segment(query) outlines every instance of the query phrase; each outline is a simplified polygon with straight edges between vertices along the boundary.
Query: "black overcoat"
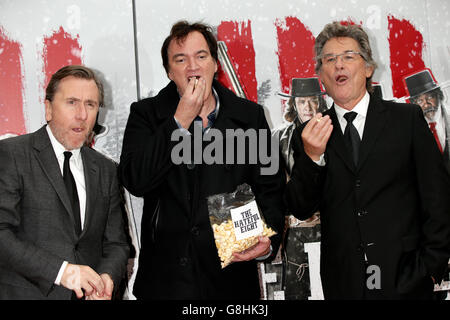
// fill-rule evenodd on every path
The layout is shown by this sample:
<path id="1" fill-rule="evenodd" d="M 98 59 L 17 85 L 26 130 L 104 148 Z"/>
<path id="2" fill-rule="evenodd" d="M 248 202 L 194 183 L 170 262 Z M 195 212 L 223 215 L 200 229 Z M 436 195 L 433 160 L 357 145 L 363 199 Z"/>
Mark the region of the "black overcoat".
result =
<path id="1" fill-rule="evenodd" d="M 217 252 L 209 219 L 206 198 L 210 195 L 234 191 L 239 184 L 248 183 L 256 196 L 256 200 L 268 224 L 280 234 L 283 230 L 284 220 L 284 210 L 283 195 L 285 180 L 280 169 L 273 175 L 260 175 L 260 164 L 215 164 L 175 165 L 171 158 L 172 149 L 180 142 L 171 140 L 171 135 L 178 127 L 174 119 L 174 115 L 180 98 L 174 82 L 170 82 L 158 95 L 132 104 L 125 132 L 119 170 L 119 175 L 124 185 L 134 196 L 144 196 L 144 205 L 141 230 L 142 247 L 140 253 L 138 270 L 133 292 L 137 298 L 150 299 L 227 299 L 236 298 L 259 299 L 260 293 L 256 261 L 234 263 L 222 270 Z M 213 128 L 220 130 L 225 137 L 225 129 L 266 129 L 266 133 L 270 140 L 270 131 L 264 115 L 263 107 L 237 96 L 214 80 L 213 85 L 218 95 L 220 103 L 219 113 Z M 278 249 L 279 237 L 275 236 L 272 240 L 273 252 Z M 192 125 L 190 131 L 194 133 Z"/>

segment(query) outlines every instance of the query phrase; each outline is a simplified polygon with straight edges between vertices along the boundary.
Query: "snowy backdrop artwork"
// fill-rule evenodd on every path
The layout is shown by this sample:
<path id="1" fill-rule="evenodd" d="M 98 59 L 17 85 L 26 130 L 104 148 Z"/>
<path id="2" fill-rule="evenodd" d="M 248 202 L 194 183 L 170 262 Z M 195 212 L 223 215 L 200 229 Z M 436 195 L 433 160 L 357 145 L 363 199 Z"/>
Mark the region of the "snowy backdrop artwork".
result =
<path id="1" fill-rule="evenodd" d="M 218 2 L 203 0 L 184 1 L 110 0 L 91 1 L 87 0 L 0 0 L 0 138 L 33 132 L 45 124 L 44 104 L 45 88 L 52 74 L 66 64 L 82 64 L 97 70 L 105 84 L 106 106 L 100 112 L 99 122 L 107 129 L 96 137 L 95 148 L 116 161 L 119 161 L 123 135 L 131 103 L 139 99 L 156 95 L 169 81 L 162 65 L 160 48 L 173 23 L 179 20 L 201 21 L 212 26 L 219 40 L 223 43 L 244 96 L 263 105 L 270 127 L 275 130 L 286 125 L 284 117 L 286 99 L 278 93 L 290 93 L 291 78 L 315 77 L 313 49 L 315 38 L 327 22 L 336 21 L 361 25 L 368 32 L 378 67 L 373 78 L 381 86 L 383 99 L 404 101 L 409 97 L 402 78 L 408 75 L 426 68 L 430 69 L 443 90 L 447 103 L 450 89 L 450 2 L 446 0 L 351 0 L 338 2 L 334 0 L 291 0 L 279 1 L 225 0 Z M 320 259 L 320 220 L 303 223 L 287 218 L 288 237 L 283 250 L 274 264 L 260 264 L 260 274 L 265 299 L 322 299 L 318 266 Z M 138 256 L 142 200 L 125 193 L 131 236 Z M 223 84 L 235 90 L 229 76 L 230 70 L 222 67 L 216 76 Z M 130 288 L 134 281 L 137 259 L 130 261 Z M 127 291 L 124 298 L 134 299 L 132 293 Z"/>

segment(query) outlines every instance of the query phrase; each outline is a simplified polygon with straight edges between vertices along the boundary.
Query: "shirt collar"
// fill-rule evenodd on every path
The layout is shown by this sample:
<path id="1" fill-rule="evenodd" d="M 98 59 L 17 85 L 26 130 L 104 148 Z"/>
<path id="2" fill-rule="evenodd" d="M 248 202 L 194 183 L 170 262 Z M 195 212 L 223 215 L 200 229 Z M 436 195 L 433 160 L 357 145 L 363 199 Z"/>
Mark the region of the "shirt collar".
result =
<path id="1" fill-rule="evenodd" d="M 203 128 L 203 132 L 204 131 L 208 129 L 213 126 L 214 123 L 217 118 L 219 113 L 220 105 L 219 96 L 213 86 L 212 88 L 212 93 L 214 96 L 216 103 L 215 109 L 207 116 L 208 120 L 208 124 L 206 128 Z M 201 119 L 198 115 L 194 120 L 195 121 L 201 121 Z"/>
<path id="2" fill-rule="evenodd" d="M 66 148 L 55 138 L 49 125 L 47 125 L 46 128 L 48 134 L 54 151 L 58 159 L 64 159 L 64 152 L 70 150 L 66 150 Z M 74 149 L 69 151 L 72 152 L 72 157 L 74 160 L 77 167 L 80 163 L 81 159 L 80 149 L 82 148 L 77 148 L 79 149 Z"/>
<path id="3" fill-rule="evenodd" d="M 369 103 L 370 99 L 370 96 L 366 90 L 364 97 L 363 95 L 363 97 L 356 105 L 352 110 L 348 110 L 341 107 L 334 103 L 336 113 L 339 118 L 343 118 L 344 114 L 350 111 L 354 111 L 355 112 L 359 115 L 366 117 Z"/>

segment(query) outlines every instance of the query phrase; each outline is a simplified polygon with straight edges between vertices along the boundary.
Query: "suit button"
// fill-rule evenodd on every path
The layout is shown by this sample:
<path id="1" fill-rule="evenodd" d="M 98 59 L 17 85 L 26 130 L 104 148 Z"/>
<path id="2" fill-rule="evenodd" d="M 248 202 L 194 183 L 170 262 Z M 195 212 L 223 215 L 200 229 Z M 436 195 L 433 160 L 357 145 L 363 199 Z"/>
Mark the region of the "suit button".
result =
<path id="1" fill-rule="evenodd" d="M 191 230 L 191 234 L 195 236 L 198 236 L 199 235 L 199 231 L 198 227 L 194 226 Z"/>
<path id="2" fill-rule="evenodd" d="M 358 217 L 362 217 L 368 214 L 368 212 L 364 210 L 359 210 L 357 213 Z"/>
<path id="3" fill-rule="evenodd" d="M 361 180 L 357 179 L 355 183 L 355 185 L 358 189 L 361 185 Z"/>
<path id="4" fill-rule="evenodd" d="M 188 165 L 187 163 L 187 167 L 190 171 L 191 170 L 195 168 L 195 164 L 193 163 L 189 163 Z"/>
<path id="5" fill-rule="evenodd" d="M 76 245 L 75 243 L 74 250 L 74 251 L 78 251 L 79 247 L 79 246 L 78 242 Z"/>
<path id="6" fill-rule="evenodd" d="M 189 260 L 185 257 L 181 257 L 179 260 L 179 262 L 180 266 L 184 266 L 183 267 L 187 265 L 188 261 Z"/>

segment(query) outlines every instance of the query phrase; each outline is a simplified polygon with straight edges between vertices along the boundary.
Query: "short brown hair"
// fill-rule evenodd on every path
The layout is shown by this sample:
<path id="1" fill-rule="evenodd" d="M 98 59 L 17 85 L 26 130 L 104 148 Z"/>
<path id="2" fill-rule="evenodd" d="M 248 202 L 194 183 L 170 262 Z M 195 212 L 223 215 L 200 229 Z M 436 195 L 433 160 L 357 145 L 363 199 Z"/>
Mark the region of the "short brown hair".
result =
<path id="1" fill-rule="evenodd" d="M 339 38 L 346 37 L 354 39 L 358 43 L 361 53 L 362 58 L 366 61 L 366 66 L 372 66 L 374 72 L 377 67 L 378 66 L 372 57 L 372 52 L 367 33 L 363 30 L 361 26 L 349 23 L 343 23 L 336 21 L 325 25 L 325 26 L 316 39 L 314 47 L 316 64 L 315 69 L 316 73 L 318 73 L 322 66 L 322 61 L 321 59 L 322 51 L 327 41 L 333 38 Z M 372 81 L 373 72 L 371 77 L 366 79 L 366 88 L 369 92 L 373 92 Z"/>
<path id="2" fill-rule="evenodd" d="M 59 84 L 61 80 L 67 77 L 72 76 L 78 78 L 89 80 L 94 80 L 97 86 L 99 93 L 99 105 L 101 108 L 104 104 L 104 90 L 103 85 L 95 74 L 93 70 L 87 67 L 79 65 L 69 65 L 64 67 L 63 67 L 53 74 L 47 86 L 45 99 L 51 101 L 53 100 L 55 94 L 58 89 Z"/>
<path id="3" fill-rule="evenodd" d="M 179 21 L 173 25 L 169 35 L 162 44 L 161 53 L 163 64 L 167 75 L 169 72 L 169 65 L 168 48 L 172 40 L 175 39 L 178 43 L 183 42 L 190 33 L 196 31 L 200 32 L 204 37 L 208 45 L 210 53 L 213 59 L 217 62 L 218 60 L 218 50 L 217 41 L 212 31 L 211 27 L 205 24 L 198 22 L 191 24 L 189 22 L 182 20 L 184 21 Z"/>

